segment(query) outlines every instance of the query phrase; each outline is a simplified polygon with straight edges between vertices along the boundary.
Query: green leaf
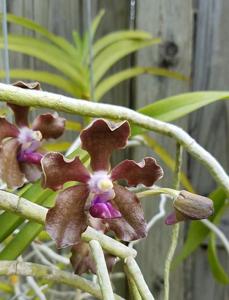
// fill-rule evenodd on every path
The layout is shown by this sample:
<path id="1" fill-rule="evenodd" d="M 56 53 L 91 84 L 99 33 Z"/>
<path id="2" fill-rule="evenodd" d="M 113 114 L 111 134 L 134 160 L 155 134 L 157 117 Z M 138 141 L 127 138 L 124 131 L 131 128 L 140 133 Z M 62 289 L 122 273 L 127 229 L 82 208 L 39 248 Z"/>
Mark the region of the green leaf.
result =
<path id="1" fill-rule="evenodd" d="M 117 85 L 123 81 L 140 75 L 145 74 L 160 76 L 172 78 L 180 80 L 187 80 L 189 79 L 185 76 L 177 72 L 168 70 L 166 69 L 154 67 L 134 67 L 119 72 L 112 75 L 100 82 L 96 88 L 95 94 L 95 98 L 97 101 L 112 88 Z"/>
<path id="2" fill-rule="evenodd" d="M 65 125 L 65 129 L 74 131 L 78 131 L 82 130 L 82 126 L 80 122 L 73 121 L 69 120 L 67 120 Z"/>
<path id="3" fill-rule="evenodd" d="M 61 76 L 56 74 L 43 71 L 24 69 L 11 69 L 10 72 L 10 78 L 15 79 L 38 80 L 37 81 L 46 83 L 50 85 L 54 86 L 74 96 L 78 96 L 78 98 L 81 94 L 80 90 L 78 89 L 77 88 L 75 84 Z M 0 70 L 0 78 L 4 78 L 5 76 L 5 71 Z"/>
<path id="4" fill-rule="evenodd" d="M 91 29 L 92 37 L 93 39 L 95 35 L 98 28 L 105 13 L 105 10 L 103 9 L 101 10 L 100 10 L 96 17 L 94 19 L 92 23 Z"/>
<path id="5" fill-rule="evenodd" d="M 93 47 L 93 51 L 94 57 L 98 55 L 100 51 L 114 43 L 115 43 L 122 40 L 136 40 L 143 41 L 152 39 L 152 36 L 148 33 L 143 31 L 137 30 L 124 30 L 122 31 L 118 31 L 108 34 L 105 36 L 96 41 L 96 42 Z"/>
<path id="6" fill-rule="evenodd" d="M 218 257 L 216 243 L 216 236 L 214 232 L 211 232 L 210 235 L 208 247 L 208 258 L 209 264 L 211 268 L 212 273 L 217 281 L 223 284 L 229 284 L 229 277 L 222 266 Z M 214 223 L 215 225 L 219 224 L 222 217 L 225 212 L 228 208 L 229 207 L 229 203 L 225 203 L 225 205 L 221 207 L 216 216 L 214 219 Z"/>
<path id="7" fill-rule="evenodd" d="M 15 51 L 35 57 L 47 63 L 53 67 L 60 71 L 73 80 L 75 84 L 77 84 L 80 88 L 84 89 L 85 87 L 83 70 L 77 70 L 73 60 L 69 56 L 65 55 L 63 51 L 59 49 L 55 46 L 40 40 L 31 37 L 27 37 L 14 35 L 8 35 L 9 49 Z M 3 38 L 0 38 L 0 48 L 4 48 Z"/>
<path id="8" fill-rule="evenodd" d="M 69 142 L 56 142 L 54 143 L 46 144 L 41 148 L 43 148 L 47 151 L 53 151 L 64 152 L 68 150 L 71 145 L 71 143 Z"/>
<path id="9" fill-rule="evenodd" d="M 157 44 L 161 41 L 158 39 L 153 39 L 149 40 L 138 40 L 122 40 L 118 42 L 114 43 L 106 48 L 102 51 L 95 57 L 93 66 L 94 70 L 94 84 L 96 85 L 98 82 L 109 69 L 118 61 L 122 58 L 136 51 L 146 47 L 155 44 Z"/>
<path id="10" fill-rule="evenodd" d="M 70 43 L 65 39 L 52 33 L 46 28 L 35 22 L 30 19 L 29 19 L 11 14 L 7 14 L 7 21 L 11 23 L 19 25 L 28 29 L 30 29 L 42 35 L 55 44 L 67 53 L 72 56 L 76 58 L 77 52 L 73 45 Z M 2 19 L 2 15 L 1 13 L 1 17 Z"/>
<path id="11" fill-rule="evenodd" d="M 219 100 L 225 100 L 229 99 L 229 92 L 217 91 L 207 91 L 203 92 L 194 92 L 181 94 L 163 99 L 155 102 L 139 109 L 138 112 L 151 117 L 158 119 L 162 121 L 170 122 L 178 119 L 198 109 L 207 105 L 215 102 Z M 138 134 L 143 130 L 139 129 L 141 128 L 133 127 L 132 132 L 133 135 Z"/>
<path id="12" fill-rule="evenodd" d="M 211 269 L 212 272 L 214 276 L 217 281 L 223 284 L 229 284 L 229 277 L 228 275 L 223 268 L 219 260 L 217 253 L 216 242 L 216 238 L 214 233 L 211 233 L 208 247 L 208 259 Z"/>
<path id="13" fill-rule="evenodd" d="M 208 235 L 210 231 L 208 227 L 207 227 L 199 221 L 192 221 L 187 234 L 187 238 L 183 247 L 181 251 L 178 255 L 174 260 L 173 263 L 173 267 L 177 266 L 192 253 L 198 248 Z M 227 196 L 222 188 L 218 188 L 208 196 L 213 200 L 214 204 L 214 215 L 210 218 L 209 218 L 212 222 L 216 218 L 218 213 L 220 213 L 220 209 L 224 206 Z"/>

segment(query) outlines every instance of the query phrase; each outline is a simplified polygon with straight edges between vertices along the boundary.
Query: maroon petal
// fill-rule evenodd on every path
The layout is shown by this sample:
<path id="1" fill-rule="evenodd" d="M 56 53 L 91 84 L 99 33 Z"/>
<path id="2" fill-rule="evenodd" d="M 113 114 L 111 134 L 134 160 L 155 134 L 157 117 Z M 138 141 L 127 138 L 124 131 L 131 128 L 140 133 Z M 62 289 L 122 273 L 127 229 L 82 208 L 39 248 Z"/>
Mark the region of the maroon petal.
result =
<path id="1" fill-rule="evenodd" d="M 21 172 L 19 164 L 17 158 L 18 149 L 20 145 L 17 139 L 13 138 L 13 139 L 8 140 L 1 145 L 0 152 L 0 173 L 2 181 L 6 183 L 9 188 L 14 188 L 22 186 L 24 183 L 24 174 Z"/>
<path id="2" fill-rule="evenodd" d="M 123 218 L 115 219 L 108 219 L 104 220 L 110 230 L 114 232 L 118 238 L 124 241 L 130 241 L 135 239 L 139 239 L 145 237 L 147 233 L 146 228 L 147 225 L 144 219 L 144 213 L 139 200 L 135 195 L 135 194 L 129 191 L 125 188 L 119 185 L 114 185 L 114 189 L 116 196 L 111 202 L 113 202 L 120 212 Z"/>
<path id="3" fill-rule="evenodd" d="M 15 123 L 20 127 L 24 126 L 28 126 L 28 119 L 29 107 L 19 106 L 21 105 L 12 104 L 8 103 L 8 106 L 13 110 L 15 118 Z M 14 83 L 13 82 L 13 86 L 19 87 L 25 89 L 38 90 L 42 89 L 40 88 L 40 84 L 41 83 L 37 82 L 26 83 L 22 81 L 18 81 Z"/>
<path id="4" fill-rule="evenodd" d="M 17 137 L 19 133 L 19 129 L 18 131 L 17 127 L 10 123 L 4 118 L 0 117 L 0 143 L 4 138 L 9 137 Z"/>
<path id="5" fill-rule="evenodd" d="M 43 114 L 36 117 L 32 125 L 32 129 L 40 131 L 44 139 L 54 138 L 55 139 L 59 137 L 63 134 L 65 127 L 65 119 L 58 116 L 58 114 L 54 114 L 48 113 L 47 114 Z"/>
<path id="6" fill-rule="evenodd" d="M 99 120 L 94 121 L 91 125 L 82 131 L 80 136 L 82 143 L 82 148 L 90 154 L 91 158 L 91 166 L 94 171 L 101 170 L 108 170 L 110 166 L 109 160 L 113 150 L 120 149 L 124 148 L 130 134 L 130 130 L 129 123 L 126 121 L 119 123 L 113 123 L 106 121 L 102 119 L 97 119 Z"/>
<path id="7" fill-rule="evenodd" d="M 82 232 L 86 230 L 87 224 L 87 217 L 84 209 L 86 201 L 88 197 L 89 193 L 88 187 L 84 184 L 68 188 L 61 192 L 57 197 L 55 206 L 48 211 L 46 218 L 46 229 L 50 236 L 56 241 L 58 248 L 61 248 L 76 244 L 80 241 L 80 237 Z"/>
<path id="8" fill-rule="evenodd" d="M 136 161 L 130 160 L 126 160 L 117 165 L 112 171 L 111 174 L 112 180 L 125 179 L 127 180 L 129 186 L 135 186 L 139 184 L 143 184 L 146 186 L 150 186 L 154 184 L 158 179 L 162 178 L 163 174 L 163 170 L 162 169 L 157 163 L 155 159 L 150 157 L 148 157 L 139 163 L 134 162 Z"/>
<path id="9" fill-rule="evenodd" d="M 42 184 L 45 188 L 47 187 L 56 190 L 61 188 L 65 182 L 72 181 L 87 182 L 90 177 L 88 170 L 84 166 L 78 157 L 71 160 L 67 160 L 62 154 L 55 152 L 49 152 L 43 157 L 41 161 L 43 172 L 43 180 Z"/>
<path id="10" fill-rule="evenodd" d="M 72 253 L 70 260 L 75 272 L 75 273 L 80 275 L 84 273 L 88 273 L 91 272 L 95 274 L 96 274 L 96 267 L 93 258 L 91 254 L 90 248 L 88 244 L 84 242 L 80 242 L 72 247 L 71 251 Z M 107 266 L 109 272 L 111 272 L 116 260 L 117 259 L 113 256 L 106 253 L 105 254 L 105 259 Z"/>

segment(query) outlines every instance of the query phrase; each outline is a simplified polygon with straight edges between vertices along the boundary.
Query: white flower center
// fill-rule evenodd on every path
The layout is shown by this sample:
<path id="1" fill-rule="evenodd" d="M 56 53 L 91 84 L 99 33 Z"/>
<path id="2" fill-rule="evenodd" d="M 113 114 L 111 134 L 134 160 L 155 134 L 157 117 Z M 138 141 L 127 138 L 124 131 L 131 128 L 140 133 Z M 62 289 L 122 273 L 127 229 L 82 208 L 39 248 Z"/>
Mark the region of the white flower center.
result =
<path id="1" fill-rule="evenodd" d="M 110 178 L 110 177 L 106 171 L 95 171 L 91 176 L 91 177 L 88 182 L 89 187 L 91 192 L 95 194 L 103 194 L 107 193 L 110 195 L 109 198 L 113 198 L 114 191 L 113 190 L 113 184 L 111 179 Z"/>

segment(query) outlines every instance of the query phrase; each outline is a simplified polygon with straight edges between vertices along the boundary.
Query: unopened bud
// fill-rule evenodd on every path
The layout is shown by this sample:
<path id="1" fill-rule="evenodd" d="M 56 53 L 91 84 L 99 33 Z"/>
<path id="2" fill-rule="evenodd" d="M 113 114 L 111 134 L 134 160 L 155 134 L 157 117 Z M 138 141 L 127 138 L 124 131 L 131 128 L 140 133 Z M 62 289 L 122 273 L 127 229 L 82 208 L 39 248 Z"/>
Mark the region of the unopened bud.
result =
<path id="1" fill-rule="evenodd" d="M 207 218 L 212 215 L 214 211 L 213 204 L 212 200 L 206 197 L 205 197 L 182 190 L 174 201 L 173 205 L 175 209 L 175 212 L 174 212 L 167 217 L 165 222 L 169 225 L 188 219 L 194 220 L 198 220 Z"/>

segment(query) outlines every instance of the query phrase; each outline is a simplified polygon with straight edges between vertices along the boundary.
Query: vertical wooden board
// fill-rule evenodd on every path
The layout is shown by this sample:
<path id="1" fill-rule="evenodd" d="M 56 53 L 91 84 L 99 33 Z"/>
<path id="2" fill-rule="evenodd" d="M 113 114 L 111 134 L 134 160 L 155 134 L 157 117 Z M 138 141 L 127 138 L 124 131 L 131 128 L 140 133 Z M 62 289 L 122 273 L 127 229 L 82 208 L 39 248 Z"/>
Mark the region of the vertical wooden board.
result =
<path id="1" fill-rule="evenodd" d="M 196 38 L 194 54 L 193 90 L 228 90 L 229 82 L 229 58 L 228 54 L 229 42 L 228 22 L 229 2 L 226 0 L 213 1 L 214 0 L 196 1 Z M 189 121 L 189 132 L 198 142 L 217 158 L 227 171 L 229 168 L 228 145 L 229 115 L 229 103 L 221 102 L 206 107 L 191 115 Z M 197 289 L 189 288 L 186 291 L 187 295 L 192 295 L 187 299 L 196 299 L 200 280 L 204 289 L 200 288 L 198 299 L 229 299 L 229 293 L 228 288 L 214 281 L 207 265 L 206 254 L 204 251 L 199 251 L 193 256 L 192 270 L 189 279 Z M 189 168 L 189 174 L 193 183 L 195 188 L 202 194 L 209 194 L 216 186 L 215 182 L 201 165 L 190 159 Z M 219 257 L 226 271 L 229 272 L 228 259 L 224 249 L 220 249 L 219 253 Z M 228 212 L 224 217 L 221 223 L 221 228 L 229 239 L 229 227 L 228 216 Z M 201 262 L 205 261 L 205 269 Z"/>
<path id="2" fill-rule="evenodd" d="M 229 43 L 228 20 L 229 2 L 226 0 L 213 1 L 213 0 L 198 1 L 197 12 L 196 35 L 196 41 L 194 63 L 194 67 L 193 90 L 228 90 L 229 82 L 229 58 L 228 53 Z M 189 131 L 193 137 L 219 160 L 226 170 L 229 170 L 228 141 L 229 117 L 228 110 L 228 103 L 224 102 L 220 102 L 207 107 L 190 116 Z M 195 186 L 198 191 L 204 194 L 208 194 L 216 185 L 207 172 L 200 164 L 196 163 L 191 160 L 190 167 L 190 175 Z"/>
<path id="3" fill-rule="evenodd" d="M 153 46 L 141 51 L 137 58 L 137 64 L 141 66 L 168 66 L 172 69 L 181 72 L 189 77 L 191 73 L 192 45 L 192 30 L 193 26 L 192 11 L 192 1 L 151 1 L 145 0 L 137 2 L 137 28 L 151 32 L 153 36 L 159 36 L 162 40 L 161 46 Z M 165 259 L 170 242 L 171 234 L 171 227 L 166 227 L 162 219 L 152 230 L 146 240 L 140 244 L 139 249 L 138 261 L 149 285 L 155 295 L 156 299 L 163 299 L 163 272 Z M 175 80 L 146 76 L 142 76 L 137 79 L 136 84 L 136 109 L 154 101 L 165 97 L 187 91 L 189 87 L 187 83 Z M 170 299 L 183 299 L 184 288 L 184 284 L 182 268 L 171 274 L 171 284 Z M 144 206 L 148 220 L 152 217 L 158 209 L 158 200 L 154 199 L 145 200 Z M 170 139 L 158 137 L 155 133 L 154 135 L 167 149 L 170 153 L 174 155 L 175 142 Z M 165 167 L 165 180 L 159 183 L 160 185 L 171 186 L 173 178 Z M 139 160 L 146 154 L 150 155 L 153 153 L 145 150 L 139 151 L 135 151 L 135 157 Z M 187 118 L 177 123 L 185 129 L 187 128 Z M 183 238 L 183 225 L 181 225 L 180 242 L 180 248 Z M 167 206 L 167 210 L 171 210 L 171 201 Z M 184 159 L 184 169 L 186 164 Z"/>
<path id="4" fill-rule="evenodd" d="M 192 268 L 190 270 L 192 278 L 196 280 L 191 280 L 190 289 L 186 291 L 184 300 L 193 300 L 193 299 L 197 300 L 201 299 L 212 300 L 229 300 L 229 286 L 224 285 L 217 283 L 211 273 L 207 258 L 207 251 L 206 247 L 200 247 L 195 253 L 191 259 L 192 263 Z M 219 255 L 221 259 L 221 263 L 222 263 L 224 267 L 229 268 L 229 263 L 228 256 L 224 249 L 221 246 L 218 250 Z M 193 264 L 194 260 L 195 264 Z"/>

